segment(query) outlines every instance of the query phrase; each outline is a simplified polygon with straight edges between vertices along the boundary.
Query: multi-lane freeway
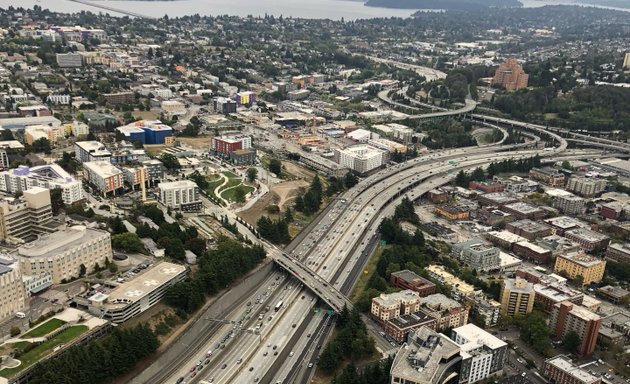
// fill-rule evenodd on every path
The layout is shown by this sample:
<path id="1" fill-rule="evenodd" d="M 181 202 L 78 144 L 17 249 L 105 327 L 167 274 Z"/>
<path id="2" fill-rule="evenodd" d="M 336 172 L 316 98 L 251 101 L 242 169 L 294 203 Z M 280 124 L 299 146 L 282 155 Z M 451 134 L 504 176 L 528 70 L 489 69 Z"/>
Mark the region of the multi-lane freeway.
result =
<path id="1" fill-rule="evenodd" d="M 153 367 L 137 377 L 135 383 L 195 383 L 204 380 L 211 383 L 263 383 L 308 382 L 319 351 L 329 333 L 331 318 L 323 310 L 316 311 L 322 304 L 321 299 L 337 310 L 344 305 L 350 305 L 346 298 L 364 267 L 370 250 L 378 239 L 377 228 L 382 218 L 392 214 L 395 206 L 405 195 L 415 200 L 430 189 L 446 183 L 460 170 L 469 170 L 507 159 L 525 158 L 535 155 L 556 159 L 596 156 L 598 152 L 566 152 L 567 141 L 558 135 L 541 129 L 538 133 L 554 139 L 558 146 L 544 150 L 526 148 L 537 144 L 536 139 L 524 144 L 466 148 L 436 152 L 380 171 L 364 179 L 352 189 L 339 196 L 292 249 L 290 256 L 266 243 L 267 252 L 284 268 L 269 275 L 256 288 L 242 295 L 242 299 L 224 307 L 217 318 L 203 317 L 199 321 L 207 323 L 199 332 L 198 336 L 185 345 L 178 343 L 172 346 L 170 357 L 160 357 Z M 386 352 L 387 343 L 379 340 L 381 352 Z"/>

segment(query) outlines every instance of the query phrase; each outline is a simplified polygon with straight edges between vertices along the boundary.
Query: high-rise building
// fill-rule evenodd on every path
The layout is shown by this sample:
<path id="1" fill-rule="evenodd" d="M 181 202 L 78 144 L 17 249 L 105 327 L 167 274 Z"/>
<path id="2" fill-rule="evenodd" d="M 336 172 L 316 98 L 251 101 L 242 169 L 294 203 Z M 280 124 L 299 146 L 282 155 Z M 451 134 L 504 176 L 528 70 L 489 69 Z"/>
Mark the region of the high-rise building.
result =
<path id="1" fill-rule="evenodd" d="M 34 187 L 24 191 L 21 198 L 7 198 L 0 200 L 0 240 L 18 243 L 34 238 L 38 234 L 53 231 L 47 226 L 52 220 L 52 212 L 50 194 L 48 189 L 38 187 Z"/>
<path id="2" fill-rule="evenodd" d="M 626 70 L 630 69 L 630 52 L 626 52 L 624 56 L 623 67 L 623 69 L 627 69 Z"/>
<path id="3" fill-rule="evenodd" d="M 603 179 L 588 178 L 584 177 L 573 176 L 568 180 L 566 188 L 571 191 L 583 196 L 588 197 L 593 197 L 599 193 L 604 191 L 607 185 L 607 180 Z"/>
<path id="4" fill-rule="evenodd" d="M 556 338 L 561 340 L 569 333 L 573 331 L 579 336 L 580 342 L 578 349 L 578 353 L 583 356 L 589 356 L 594 352 L 599 331 L 601 324 L 601 320 L 600 316 L 579 305 L 566 301 L 555 304 L 552 308 L 550 320 L 549 324 L 552 332 Z"/>
<path id="5" fill-rule="evenodd" d="M 513 279 L 506 279 L 505 278 L 500 296 L 501 308 L 501 312 L 503 316 L 525 315 L 533 310 L 535 296 L 534 285 L 523 278 L 517 277 Z"/>
<path id="6" fill-rule="evenodd" d="M 15 260 L 5 255 L 0 255 L 0 279 L 1 283 L 0 296 L 0 319 L 4 319 L 13 315 L 17 312 L 22 311 L 27 307 L 27 303 L 26 299 L 27 295 L 23 282 L 19 263 Z"/>
<path id="7" fill-rule="evenodd" d="M 101 143 L 97 141 L 80 141 L 75 143 L 75 158 L 80 162 L 100 161 L 101 160 L 106 161 L 110 161 L 111 156 L 111 152 Z"/>
<path id="8" fill-rule="evenodd" d="M 507 344 L 501 340 L 473 324 L 467 324 L 452 330 L 451 338 L 459 345 L 461 349 L 462 363 L 459 381 L 460 384 L 471 384 L 501 373 L 508 354 Z"/>
<path id="9" fill-rule="evenodd" d="M 511 91 L 527 87 L 528 83 L 528 75 L 523 70 L 521 65 L 513 57 L 500 64 L 495 73 L 492 82 L 493 85 L 502 85 L 506 90 Z"/>
<path id="10" fill-rule="evenodd" d="M 161 183 L 158 187 L 158 200 L 167 207 L 178 210 L 187 211 L 193 211 L 200 210 L 202 205 L 200 197 L 199 188 L 196 183 L 190 180 L 183 180 L 179 181 Z"/>

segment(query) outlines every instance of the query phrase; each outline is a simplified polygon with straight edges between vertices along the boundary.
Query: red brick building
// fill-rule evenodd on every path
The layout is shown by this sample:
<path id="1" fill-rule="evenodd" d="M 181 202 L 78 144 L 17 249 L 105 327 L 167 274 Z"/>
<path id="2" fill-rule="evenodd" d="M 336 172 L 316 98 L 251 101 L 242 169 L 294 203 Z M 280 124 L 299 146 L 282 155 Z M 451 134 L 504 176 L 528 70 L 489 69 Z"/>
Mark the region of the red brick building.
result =
<path id="1" fill-rule="evenodd" d="M 404 289 L 408 289 L 417 292 L 421 298 L 436 293 L 436 285 L 430 281 L 424 278 L 409 270 L 400 270 L 402 271 L 395 272 L 390 275 L 390 282 L 393 287 Z"/>

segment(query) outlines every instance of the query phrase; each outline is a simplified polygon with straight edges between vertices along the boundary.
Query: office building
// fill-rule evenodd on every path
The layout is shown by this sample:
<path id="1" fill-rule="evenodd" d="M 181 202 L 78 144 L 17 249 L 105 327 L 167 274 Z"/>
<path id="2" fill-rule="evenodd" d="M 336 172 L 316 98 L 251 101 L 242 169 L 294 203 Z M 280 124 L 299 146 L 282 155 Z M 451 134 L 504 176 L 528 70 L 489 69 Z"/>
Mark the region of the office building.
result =
<path id="1" fill-rule="evenodd" d="M 493 85 L 499 85 L 503 87 L 508 91 L 518 90 L 527 87 L 528 83 L 528 75 L 523 70 L 521 65 L 513 58 L 508 58 L 505 62 L 500 64 L 496 71 L 491 83 Z"/>
<path id="2" fill-rule="evenodd" d="M 537 238 L 542 237 L 548 236 L 552 234 L 552 230 L 549 226 L 527 219 L 511 222 L 506 225 L 506 229 L 511 232 L 518 235 L 523 237 L 528 240 L 533 240 Z"/>
<path id="3" fill-rule="evenodd" d="M 45 139 L 49 141 L 51 145 L 55 144 L 65 136 L 63 128 L 61 126 L 55 127 L 44 125 L 32 125 L 26 127 L 24 131 L 24 138 L 26 143 L 33 146 L 33 142 L 41 139 Z"/>
<path id="4" fill-rule="evenodd" d="M 559 355 L 548 359 L 544 361 L 542 372 L 545 377 L 551 382 L 557 384 L 601 384 L 601 378 L 593 375 L 588 372 L 587 369 L 583 369 L 575 364 L 566 356 L 562 355 Z"/>
<path id="5" fill-rule="evenodd" d="M 93 161 L 105 161 L 109 162 L 111 157 L 111 152 L 101 143 L 97 141 L 80 141 L 75 143 L 75 158 L 81 163 Z"/>
<path id="6" fill-rule="evenodd" d="M 182 115 L 186 114 L 186 105 L 180 101 L 174 100 L 163 100 L 160 105 L 161 110 L 166 114 L 171 116 L 178 115 Z"/>
<path id="7" fill-rule="evenodd" d="M 183 265 L 166 262 L 158 262 L 131 279 L 122 283 L 109 292 L 96 292 L 87 299 L 90 312 L 118 324 L 126 321 L 152 307 L 162 299 L 169 287 L 185 279 L 188 269 Z"/>
<path id="8" fill-rule="evenodd" d="M 608 245 L 610 238 L 607 236 L 598 232 L 593 231 L 586 228 L 575 228 L 577 229 L 572 229 L 565 232 L 564 236 L 568 239 L 580 245 L 584 249 L 588 251 L 592 251 L 598 249 L 605 249 Z"/>
<path id="9" fill-rule="evenodd" d="M 479 239 L 474 239 L 458 243 L 453 245 L 451 254 L 466 265 L 478 272 L 486 272 L 500 269 L 500 250 L 494 246 L 490 245 Z"/>
<path id="10" fill-rule="evenodd" d="M 400 271 L 391 273 L 390 278 L 390 283 L 392 287 L 399 288 L 405 290 L 411 290 L 417 292 L 421 298 L 436 293 L 436 285 L 430 281 L 409 270 L 402 270 Z"/>
<path id="11" fill-rule="evenodd" d="M 390 372 L 391 384 L 458 384 L 462 360 L 460 346 L 443 334 L 438 333 L 427 327 L 421 327 L 409 335 L 406 343 L 400 348 L 395 357 Z"/>
<path id="12" fill-rule="evenodd" d="M 419 299 L 420 306 L 419 311 L 436 319 L 437 322 L 435 327 L 438 331 L 450 328 L 458 327 L 464 325 L 468 322 L 469 312 L 469 308 L 464 306 L 458 302 L 440 293 L 436 293 Z"/>
<path id="13" fill-rule="evenodd" d="M 83 180 L 87 182 L 99 193 L 104 196 L 108 194 L 116 194 L 116 192 L 124 187 L 124 179 L 123 172 L 109 162 L 103 161 L 91 161 L 83 163 Z"/>
<path id="14" fill-rule="evenodd" d="M 139 142 L 143 144 L 158 145 L 165 144 L 169 138 L 173 136 L 173 129 L 159 120 L 145 120 L 143 121 L 138 121 L 116 128 L 117 133 L 123 136 L 125 140 L 132 142 Z"/>
<path id="15" fill-rule="evenodd" d="M 507 344 L 501 340 L 473 324 L 467 324 L 452 330 L 451 339 L 461 347 L 462 364 L 459 383 L 462 384 L 470 384 L 487 379 L 489 377 L 501 374 L 508 355 Z"/>
<path id="16" fill-rule="evenodd" d="M 80 181 L 76 180 L 62 168 L 58 165 L 53 163 L 45 165 L 32 167 L 22 166 L 6 171 L 0 173 L 0 191 L 14 194 L 35 187 L 39 187 L 49 189 L 60 188 L 62 192 L 62 196 L 64 204 L 70 205 L 84 199 L 83 189 Z"/>
<path id="17" fill-rule="evenodd" d="M 78 68 L 82 67 L 82 55 L 75 53 L 56 53 L 56 59 L 57 65 L 61 68 Z"/>
<path id="18" fill-rule="evenodd" d="M 630 52 L 626 52 L 624 56 L 623 64 L 622 66 L 624 70 L 629 70 L 630 68 Z"/>
<path id="19" fill-rule="evenodd" d="M 582 356 L 590 356 L 594 352 L 601 323 L 600 316 L 579 305 L 566 301 L 553 305 L 551 312 L 549 326 L 556 339 L 561 340 L 571 331 L 575 332 L 579 337 L 580 341 L 580 345 L 577 352 Z"/>
<path id="20" fill-rule="evenodd" d="M 588 285 L 594 282 L 600 282 L 602 279 L 604 274 L 606 262 L 594 256 L 588 255 L 581 251 L 574 251 L 563 254 L 559 254 L 556 258 L 554 269 L 554 273 L 564 273 L 568 278 L 573 279 L 579 276 L 583 279 L 583 284 Z"/>
<path id="21" fill-rule="evenodd" d="M 50 193 L 48 189 L 38 187 L 34 187 L 24 191 L 21 198 L 5 198 L 0 200 L 0 239 L 12 243 L 20 243 L 33 238 L 39 234 L 48 232 L 54 230 L 49 226 L 52 220 L 52 210 L 51 206 Z"/>
<path id="22" fill-rule="evenodd" d="M 525 315 L 531 312 L 533 309 L 535 298 L 534 284 L 533 284 L 522 278 L 518 277 L 512 279 L 505 279 L 503 285 L 500 296 L 501 310 L 501 315 L 506 316 Z"/>
<path id="23" fill-rule="evenodd" d="M 80 226 L 73 226 L 48 234 L 40 235 L 38 239 L 18 247 L 18 255 L 23 273 L 29 275 L 36 275 L 44 273 L 51 273 L 53 284 L 59 284 L 79 276 L 83 265 L 87 274 L 93 271 L 96 266 L 104 267 L 107 261 L 112 259 L 111 237 L 109 232 Z"/>
<path id="24" fill-rule="evenodd" d="M 387 151 L 367 145 L 360 144 L 341 149 L 335 148 L 334 153 L 334 158 L 336 162 L 342 166 L 350 169 L 360 174 L 365 174 L 380 168 L 388 162 L 388 155 Z"/>
<path id="25" fill-rule="evenodd" d="M 404 290 L 399 292 L 388 294 L 382 294 L 372 299 L 371 308 L 371 316 L 375 319 L 381 322 L 384 322 L 391 319 L 417 312 L 420 307 L 420 297 L 417 292 L 409 290 Z"/>
<path id="26" fill-rule="evenodd" d="M 197 211 L 201 209 L 202 205 L 199 189 L 196 183 L 190 180 L 180 180 L 182 181 L 167 182 L 161 183 L 158 187 L 158 200 L 167 207 L 177 210 L 186 211 Z"/>
<path id="27" fill-rule="evenodd" d="M 0 320 L 14 316 L 16 312 L 24 311 L 27 307 L 27 294 L 22 279 L 19 262 L 3 254 L 0 257 Z"/>
<path id="28" fill-rule="evenodd" d="M 604 298 L 609 301 L 615 304 L 622 304 L 627 301 L 630 296 L 630 292 L 627 290 L 620 287 L 608 285 L 606 286 L 597 288 L 596 292 L 599 297 Z"/>
<path id="29" fill-rule="evenodd" d="M 593 197 L 600 193 L 604 191 L 607 185 L 607 180 L 603 179 L 588 178 L 584 177 L 572 176 L 568 181 L 566 187 L 568 190 L 576 193 L 582 196 L 589 197 Z"/>
<path id="30" fill-rule="evenodd" d="M 539 181 L 551 186 L 564 186 L 566 178 L 564 174 L 552 168 L 547 167 L 545 168 L 532 168 L 529 172 L 528 176 L 532 179 Z"/>

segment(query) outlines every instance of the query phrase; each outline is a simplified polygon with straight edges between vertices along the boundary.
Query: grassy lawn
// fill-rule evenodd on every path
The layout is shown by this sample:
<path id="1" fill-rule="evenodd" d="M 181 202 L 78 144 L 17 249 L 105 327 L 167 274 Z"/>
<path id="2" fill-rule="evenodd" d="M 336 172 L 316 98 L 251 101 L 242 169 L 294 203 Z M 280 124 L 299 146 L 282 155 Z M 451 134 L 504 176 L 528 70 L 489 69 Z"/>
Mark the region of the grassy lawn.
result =
<path id="1" fill-rule="evenodd" d="M 376 271 L 376 267 L 383 251 L 385 247 L 378 246 L 371 256 L 365 268 L 368 272 L 367 274 L 363 273 L 361 274 L 359 279 L 356 284 L 354 289 L 351 294 L 349 298 L 354 303 L 361 295 L 365 289 L 369 280 L 374 272 Z"/>
<path id="2" fill-rule="evenodd" d="M 84 325 L 79 325 L 70 327 L 53 338 L 41 344 L 19 357 L 19 359 L 22 363 L 21 365 L 15 368 L 6 368 L 0 371 L 0 376 L 5 377 L 10 377 L 35 363 L 52 352 L 53 348 L 61 344 L 64 344 L 76 338 L 87 331 L 88 331 L 88 327 Z"/>
<path id="3" fill-rule="evenodd" d="M 29 338 L 41 337 L 46 335 L 59 328 L 67 322 L 59 319 L 54 318 L 45 322 L 22 336 L 20 337 L 24 339 Z"/>
<path id="4" fill-rule="evenodd" d="M 243 190 L 244 194 L 247 194 L 254 191 L 256 189 L 252 187 L 244 185 L 240 185 L 238 186 L 224 191 L 221 195 L 223 198 L 229 201 L 234 201 L 235 199 L 235 194 L 238 189 Z"/>
<path id="5" fill-rule="evenodd" d="M 232 172 L 228 171 L 223 172 L 224 175 L 231 179 L 235 178 L 237 179 L 241 179 L 241 177 Z"/>
<path id="6" fill-rule="evenodd" d="M 228 181 L 224 186 L 220 188 L 220 192 L 226 190 L 226 189 L 234 187 L 242 183 L 242 178 L 230 172 L 224 172 L 224 175 L 228 177 Z"/>

